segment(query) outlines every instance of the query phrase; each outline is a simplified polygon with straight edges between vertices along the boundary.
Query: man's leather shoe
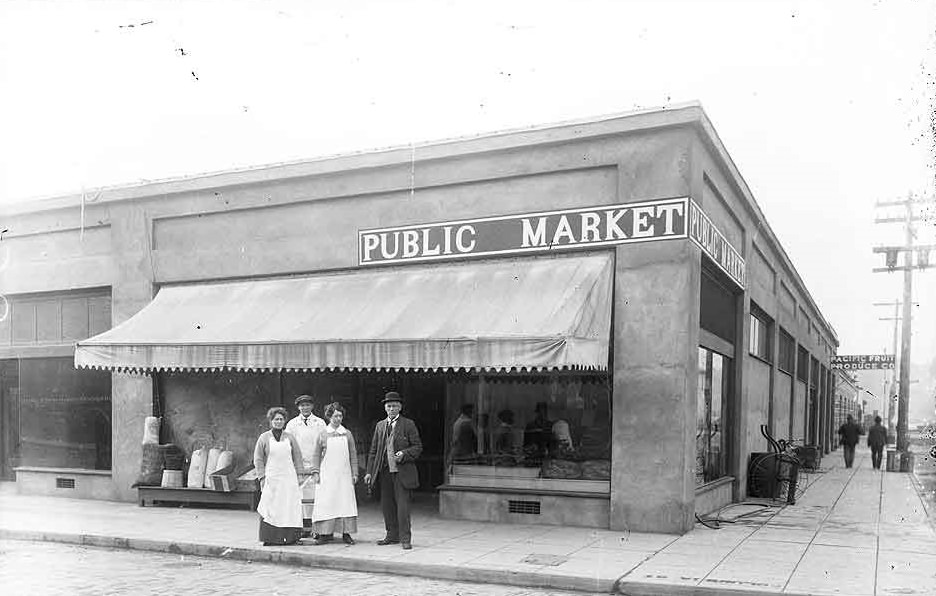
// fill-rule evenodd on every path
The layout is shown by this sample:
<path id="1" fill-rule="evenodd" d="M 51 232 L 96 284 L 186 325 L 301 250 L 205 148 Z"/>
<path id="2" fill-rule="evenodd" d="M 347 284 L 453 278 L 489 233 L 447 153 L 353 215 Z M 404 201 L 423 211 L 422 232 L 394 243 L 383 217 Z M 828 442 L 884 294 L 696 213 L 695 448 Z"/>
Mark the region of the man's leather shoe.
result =
<path id="1" fill-rule="evenodd" d="M 402 544 L 402 549 L 406 550 L 410 550 L 413 548 L 412 547 L 411 543 L 407 542 L 403 543 Z"/>
<path id="2" fill-rule="evenodd" d="M 398 539 L 394 539 L 387 537 L 384 538 L 377 541 L 377 545 L 379 545 L 384 546 L 382 545 L 398 544 L 399 540 Z"/>

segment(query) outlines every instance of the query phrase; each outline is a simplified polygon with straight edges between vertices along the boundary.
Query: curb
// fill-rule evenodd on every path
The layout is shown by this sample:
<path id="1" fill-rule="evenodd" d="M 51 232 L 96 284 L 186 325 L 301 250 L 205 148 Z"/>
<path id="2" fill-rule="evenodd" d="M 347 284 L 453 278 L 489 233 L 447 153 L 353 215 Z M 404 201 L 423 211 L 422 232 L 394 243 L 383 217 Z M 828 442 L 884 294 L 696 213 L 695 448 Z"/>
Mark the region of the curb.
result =
<path id="1" fill-rule="evenodd" d="M 616 587 L 617 594 L 624 596 L 754 596 L 770 596 L 774 594 L 786 596 L 814 596 L 814 593 L 791 592 L 780 590 L 769 590 L 749 588 L 732 587 L 721 584 L 706 586 L 637 582 L 625 582 L 621 581 Z"/>
<path id="2" fill-rule="evenodd" d="M 520 571 L 487 567 L 456 566 L 412 561 L 390 561 L 282 550 L 276 547 L 250 548 L 98 535 L 0 529 L 0 539 L 40 542 L 51 542 L 86 546 L 206 557 L 346 571 L 420 577 L 428 579 L 497 584 L 523 587 L 609 594 L 615 591 L 616 579 Z"/>

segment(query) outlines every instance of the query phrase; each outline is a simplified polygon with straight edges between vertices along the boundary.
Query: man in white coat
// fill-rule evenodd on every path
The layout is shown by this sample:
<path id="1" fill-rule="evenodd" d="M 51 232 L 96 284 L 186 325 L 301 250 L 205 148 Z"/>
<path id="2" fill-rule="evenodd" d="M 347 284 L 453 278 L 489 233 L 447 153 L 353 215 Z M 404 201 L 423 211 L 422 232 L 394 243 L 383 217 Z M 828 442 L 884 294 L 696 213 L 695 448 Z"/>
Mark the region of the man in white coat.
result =
<path id="1" fill-rule="evenodd" d="M 304 474 L 301 479 L 302 485 L 303 537 L 311 535 L 313 526 L 312 515 L 315 493 L 315 485 L 310 476 L 313 464 L 314 451 L 320 434 L 325 432 L 326 426 L 323 420 L 312 413 L 313 407 L 313 398 L 308 395 L 300 395 L 294 401 L 299 410 L 299 415 L 289 421 L 284 429 L 296 438 L 299 445 L 303 461 Z"/>

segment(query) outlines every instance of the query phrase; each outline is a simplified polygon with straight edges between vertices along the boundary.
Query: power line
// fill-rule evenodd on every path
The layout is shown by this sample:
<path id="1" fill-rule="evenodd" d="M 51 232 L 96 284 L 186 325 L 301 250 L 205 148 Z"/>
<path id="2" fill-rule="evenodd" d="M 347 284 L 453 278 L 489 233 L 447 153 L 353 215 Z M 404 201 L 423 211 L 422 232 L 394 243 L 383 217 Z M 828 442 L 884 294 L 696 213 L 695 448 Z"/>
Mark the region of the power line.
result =
<path id="1" fill-rule="evenodd" d="M 921 271 L 935 267 L 929 260 L 929 254 L 936 246 L 932 245 L 914 245 L 916 234 L 914 223 L 925 219 L 913 211 L 916 206 L 936 202 L 936 198 L 915 198 L 912 194 L 905 200 L 877 202 L 876 207 L 903 206 L 905 211 L 903 217 L 886 217 L 876 218 L 875 223 L 903 223 L 905 231 L 905 244 L 898 246 L 875 247 L 872 252 L 885 254 L 885 268 L 874 268 L 872 272 L 889 272 L 900 271 L 904 272 L 903 309 L 902 316 L 899 317 L 902 323 L 898 392 L 897 423 L 897 449 L 900 453 L 900 471 L 911 471 L 908 450 L 908 423 L 912 310 L 912 284 L 914 271 Z M 899 254 L 904 255 L 903 266 L 897 266 Z M 899 303 L 895 301 L 895 320 L 898 316 L 897 310 Z M 895 329 L 895 351 L 896 349 L 896 327 Z"/>

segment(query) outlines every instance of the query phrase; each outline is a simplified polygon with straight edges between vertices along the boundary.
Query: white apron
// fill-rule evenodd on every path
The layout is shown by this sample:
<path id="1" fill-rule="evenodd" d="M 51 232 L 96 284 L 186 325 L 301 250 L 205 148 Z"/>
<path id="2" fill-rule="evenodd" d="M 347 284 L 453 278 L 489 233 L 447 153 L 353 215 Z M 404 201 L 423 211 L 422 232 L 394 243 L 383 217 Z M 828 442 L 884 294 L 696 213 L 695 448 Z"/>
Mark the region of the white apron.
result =
<path id="1" fill-rule="evenodd" d="M 266 465 L 265 480 L 257 510 L 265 522 L 275 527 L 288 528 L 302 528 L 302 518 L 301 497 L 296 470 L 292 460 L 292 448 L 289 440 L 277 441 L 271 438 L 269 445 L 269 453 Z"/>
<path id="2" fill-rule="evenodd" d="M 341 427 L 342 432 L 327 432 L 325 454 L 321 462 L 319 478 L 320 482 L 317 489 L 312 518 L 314 522 L 342 518 L 356 517 L 358 513 L 351 468 L 348 441 L 349 434 Z"/>
<path id="3" fill-rule="evenodd" d="M 325 431 L 324 421 L 313 415 L 309 416 L 308 424 L 303 424 L 301 415 L 290 420 L 287 424 L 285 430 L 293 435 L 297 440 L 303 460 L 303 466 L 307 472 L 312 466 L 312 459 L 319 435 Z M 310 477 L 301 485 L 303 518 L 312 518 L 313 503 L 315 498 L 316 483 Z"/>

